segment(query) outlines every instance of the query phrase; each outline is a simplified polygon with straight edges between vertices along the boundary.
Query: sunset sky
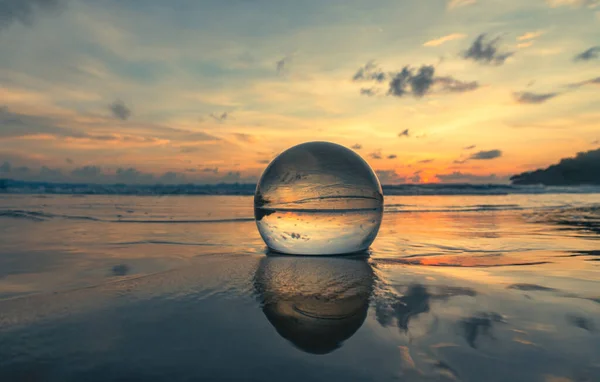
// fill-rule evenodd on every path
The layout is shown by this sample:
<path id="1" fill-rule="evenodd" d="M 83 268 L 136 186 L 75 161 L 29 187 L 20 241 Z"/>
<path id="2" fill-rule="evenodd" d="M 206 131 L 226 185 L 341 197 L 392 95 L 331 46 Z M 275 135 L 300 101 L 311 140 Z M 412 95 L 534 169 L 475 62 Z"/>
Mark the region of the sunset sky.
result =
<path id="1" fill-rule="evenodd" d="M 454 182 L 503 183 L 513 174 L 546 166 L 580 151 L 600 148 L 600 0 L 169 0 L 1 0 L 0 5 L 0 178 L 53 181 L 151 183 L 175 183 L 254 182 L 273 157 L 290 146 L 310 140 L 327 140 L 355 148 L 379 174 L 382 183 Z"/>

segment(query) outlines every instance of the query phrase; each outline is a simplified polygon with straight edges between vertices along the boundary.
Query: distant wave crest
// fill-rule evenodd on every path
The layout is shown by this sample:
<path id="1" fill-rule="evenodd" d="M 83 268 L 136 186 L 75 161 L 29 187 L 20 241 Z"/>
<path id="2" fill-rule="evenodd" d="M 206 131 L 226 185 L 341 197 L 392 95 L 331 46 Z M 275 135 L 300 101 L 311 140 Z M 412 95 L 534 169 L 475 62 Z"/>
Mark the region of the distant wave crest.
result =
<path id="1" fill-rule="evenodd" d="M 30 194 L 60 194 L 83 195 L 254 195 L 256 184 L 226 184 L 206 185 L 198 184 L 164 185 L 160 184 L 150 185 L 134 185 L 116 184 L 112 185 L 94 184 L 81 184 L 34 182 L 10 180 L 2 180 L 1 193 Z M 482 185 L 466 184 L 407 184 L 403 185 L 383 185 L 384 195 L 492 195 L 568 193 L 566 194 L 600 193 L 600 186 L 527 186 L 486 184 Z"/>
<path id="2" fill-rule="evenodd" d="M 0 218 L 9 218 L 24 219 L 36 221 L 47 221 L 53 219 L 86 220 L 91 221 L 111 223 L 141 223 L 154 224 L 158 223 L 169 224 L 202 223 L 219 223 L 242 222 L 249 222 L 255 220 L 251 218 L 207 219 L 172 220 L 158 219 L 154 220 L 150 219 L 105 219 L 89 216 L 78 216 L 62 214 L 56 214 L 45 212 L 25 210 L 8 209 L 6 210 L 0 210 Z"/>
<path id="3" fill-rule="evenodd" d="M 485 204 L 483 205 L 453 206 L 445 206 L 437 208 L 422 208 L 411 206 L 394 205 L 386 206 L 385 213 L 418 213 L 441 212 L 447 213 L 450 212 L 473 212 L 496 211 L 518 211 L 526 208 L 515 204 Z"/>
<path id="4" fill-rule="evenodd" d="M 558 208 L 543 210 L 537 210 L 524 215 L 532 223 L 540 222 L 553 224 L 567 230 L 585 231 L 600 234 L 600 204 L 584 206 L 566 206 Z"/>
<path id="5" fill-rule="evenodd" d="M 101 219 L 96 218 L 87 216 L 83 216 L 61 215 L 45 212 L 24 210 L 14 209 L 10 209 L 6 210 L 0 210 L 0 217 L 17 218 L 32 220 L 37 221 L 43 221 L 55 218 L 62 218 L 76 220 L 80 220 L 101 221 Z"/>

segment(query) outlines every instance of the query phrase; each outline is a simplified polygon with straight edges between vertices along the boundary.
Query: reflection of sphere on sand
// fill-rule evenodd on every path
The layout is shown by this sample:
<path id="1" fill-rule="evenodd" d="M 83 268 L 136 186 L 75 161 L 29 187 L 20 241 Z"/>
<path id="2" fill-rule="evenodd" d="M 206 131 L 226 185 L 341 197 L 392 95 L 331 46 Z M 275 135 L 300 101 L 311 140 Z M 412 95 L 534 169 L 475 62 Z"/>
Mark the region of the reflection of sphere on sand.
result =
<path id="1" fill-rule="evenodd" d="M 269 256 L 262 259 L 255 276 L 255 288 L 263 306 L 263 312 L 280 335 L 291 342 L 299 349 L 312 354 L 327 354 L 338 348 L 361 327 L 366 317 L 373 285 L 373 271 L 365 258 L 335 258 L 325 257 L 317 258 L 299 257 Z"/>

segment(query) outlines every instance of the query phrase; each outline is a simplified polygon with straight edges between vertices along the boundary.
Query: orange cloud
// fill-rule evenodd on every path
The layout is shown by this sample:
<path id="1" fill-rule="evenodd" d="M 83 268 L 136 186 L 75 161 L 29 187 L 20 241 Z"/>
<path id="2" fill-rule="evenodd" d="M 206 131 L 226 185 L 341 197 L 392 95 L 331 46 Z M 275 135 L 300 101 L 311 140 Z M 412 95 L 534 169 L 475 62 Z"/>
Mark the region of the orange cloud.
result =
<path id="1" fill-rule="evenodd" d="M 458 33 L 454 33 L 435 39 L 426 42 L 422 45 L 428 47 L 439 46 L 447 42 L 466 38 L 467 36 L 466 34 Z"/>

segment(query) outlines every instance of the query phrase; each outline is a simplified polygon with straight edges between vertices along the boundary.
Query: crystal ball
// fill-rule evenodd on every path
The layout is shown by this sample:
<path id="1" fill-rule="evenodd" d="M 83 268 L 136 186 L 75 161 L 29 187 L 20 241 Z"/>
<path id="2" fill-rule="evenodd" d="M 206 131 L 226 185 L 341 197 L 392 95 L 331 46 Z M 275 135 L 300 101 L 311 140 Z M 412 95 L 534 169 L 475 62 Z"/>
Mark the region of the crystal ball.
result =
<path id="1" fill-rule="evenodd" d="M 377 235 L 383 217 L 383 195 L 380 183 L 376 175 L 366 161 L 353 151 L 340 145 L 327 142 L 310 142 L 295 146 L 283 152 L 270 163 L 259 180 L 254 199 L 254 207 L 255 217 L 260 235 L 271 250 L 285 254 L 302 255 L 338 255 L 364 251 L 371 245 Z"/>

